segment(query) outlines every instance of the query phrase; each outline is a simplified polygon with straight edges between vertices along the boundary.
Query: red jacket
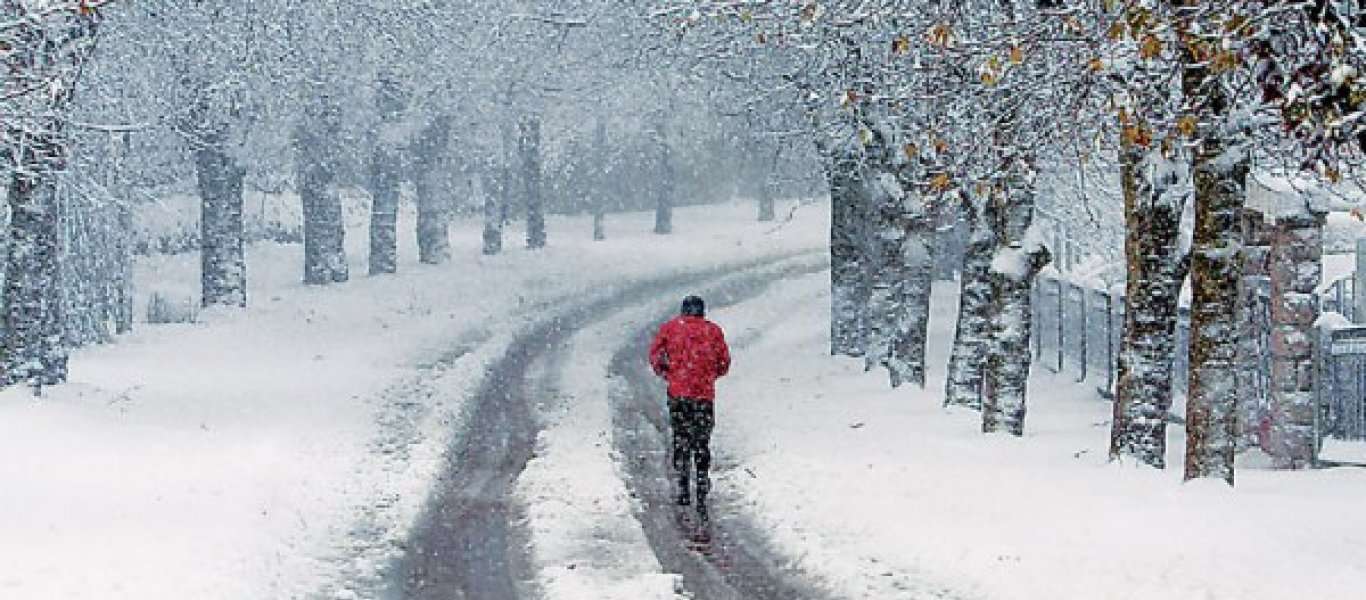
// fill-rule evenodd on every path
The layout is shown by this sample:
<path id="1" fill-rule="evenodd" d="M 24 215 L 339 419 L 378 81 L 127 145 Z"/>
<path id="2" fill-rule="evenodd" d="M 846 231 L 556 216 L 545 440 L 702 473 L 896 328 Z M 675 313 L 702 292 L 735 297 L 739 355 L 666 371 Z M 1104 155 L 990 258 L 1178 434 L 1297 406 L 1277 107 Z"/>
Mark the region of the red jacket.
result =
<path id="1" fill-rule="evenodd" d="M 656 374 L 667 379 L 669 397 L 688 398 L 709 402 L 715 399 L 715 380 L 727 374 L 731 360 L 722 329 L 717 325 L 701 317 L 679 316 L 667 322 L 661 326 L 649 349 L 649 361 Z"/>

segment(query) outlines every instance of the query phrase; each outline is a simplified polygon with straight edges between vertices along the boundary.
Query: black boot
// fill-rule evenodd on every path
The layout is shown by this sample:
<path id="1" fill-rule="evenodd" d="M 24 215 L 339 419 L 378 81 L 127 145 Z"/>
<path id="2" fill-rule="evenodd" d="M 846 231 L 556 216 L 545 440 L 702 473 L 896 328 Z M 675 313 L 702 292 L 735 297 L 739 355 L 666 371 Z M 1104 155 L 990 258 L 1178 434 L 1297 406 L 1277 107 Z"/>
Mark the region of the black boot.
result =
<path id="1" fill-rule="evenodd" d="M 710 482 L 708 477 L 704 474 L 700 474 L 697 483 L 697 501 L 696 510 L 699 518 L 705 525 L 708 521 L 708 510 L 707 499 L 710 489 Z"/>

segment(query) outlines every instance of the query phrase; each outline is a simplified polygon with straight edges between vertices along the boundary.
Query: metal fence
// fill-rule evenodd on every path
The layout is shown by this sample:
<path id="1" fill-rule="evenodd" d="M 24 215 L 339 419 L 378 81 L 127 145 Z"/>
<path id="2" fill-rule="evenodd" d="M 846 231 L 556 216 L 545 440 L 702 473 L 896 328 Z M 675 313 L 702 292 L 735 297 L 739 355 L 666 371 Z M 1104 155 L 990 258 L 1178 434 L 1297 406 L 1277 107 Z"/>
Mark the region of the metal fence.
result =
<path id="1" fill-rule="evenodd" d="M 1055 277 L 1041 276 L 1036 281 L 1033 292 L 1033 326 L 1031 330 L 1035 359 L 1039 364 L 1053 372 L 1074 374 L 1077 382 L 1093 382 L 1102 396 L 1108 399 L 1112 395 L 1116 376 L 1117 360 L 1124 320 L 1125 303 L 1122 295 L 1081 285 Z M 1185 388 L 1188 356 L 1179 350 L 1173 357 L 1173 387 L 1179 389 Z M 1183 307 L 1179 313 L 1176 335 L 1177 349 L 1184 348 L 1189 335 L 1189 311 Z"/>
<path id="2" fill-rule="evenodd" d="M 1317 379 L 1315 387 L 1317 398 L 1316 432 L 1320 440 L 1326 437 L 1344 440 L 1366 440 L 1366 326 L 1355 326 L 1330 331 L 1321 341 L 1319 356 L 1316 367 Z"/>
<path id="3" fill-rule="evenodd" d="M 1095 384 L 1100 394 L 1107 399 L 1112 397 L 1116 376 L 1117 360 L 1124 320 L 1125 304 L 1122 294 L 1114 294 L 1055 277 L 1041 276 L 1036 281 L 1033 291 L 1032 345 L 1036 364 L 1053 372 L 1073 375 L 1078 382 Z M 1316 422 L 1316 443 L 1328 438 L 1343 440 L 1366 440 L 1366 325 L 1338 329 L 1322 338 L 1315 365 L 1317 405 Z M 1183 307 L 1179 310 L 1172 366 L 1172 384 L 1175 393 L 1184 394 L 1187 384 L 1190 327 L 1189 308 Z M 1318 298 L 1321 311 L 1336 311 L 1349 318 L 1354 317 L 1354 287 L 1352 277 L 1344 277 L 1327 286 Z M 1256 418 L 1270 407 L 1264 405 L 1269 394 L 1270 368 L 1269 346 L 1262 344 L 1258 346 L 1261 360 L 1252 381 L 1246 381 L 1248 397 L 1261 399 L 1259 406 L 1247 408 L 1248 418 Z M 1264 297 L 1257 308 L 1270 311 Z M 1269 312 L 1262 319 L 1269 324 Z"/>
<path id="4" fill-rule="evenodd" d="M 1353 322 L 1357 322 L 1356 316 L 1355 287 L 1355 278 L 1349 274 L 1338 278 L 1331 283 L 1320 296 L 1320 310 L 1337 312 L 1343 315 Z"/>

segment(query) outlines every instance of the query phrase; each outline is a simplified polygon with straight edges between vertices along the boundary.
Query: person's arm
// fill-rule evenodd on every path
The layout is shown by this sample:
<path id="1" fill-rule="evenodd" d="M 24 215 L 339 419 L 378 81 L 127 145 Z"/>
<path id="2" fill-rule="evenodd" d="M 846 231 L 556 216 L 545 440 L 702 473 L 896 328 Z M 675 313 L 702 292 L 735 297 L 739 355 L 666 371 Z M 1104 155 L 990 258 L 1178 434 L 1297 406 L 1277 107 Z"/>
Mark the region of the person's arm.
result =
<path id="1" fill-rule="evenodd" d="M 717 354 L 717 372 L 718 376 L 725 376 L 729 371 L 731 364 L 731 359 L 727 343 L 726 343 L 723 330 L 717 325 L 716 330 Z"/>
<path id="2" fill-rule="evenodd" d="M 666 327 L 661 327 L 651 344 L 648 353 L 648 360 L 651 367 L 657 376 L 664 377 L 668 370 L 668 357 L 665 351 L 666 338 L 665 331 Z"/>

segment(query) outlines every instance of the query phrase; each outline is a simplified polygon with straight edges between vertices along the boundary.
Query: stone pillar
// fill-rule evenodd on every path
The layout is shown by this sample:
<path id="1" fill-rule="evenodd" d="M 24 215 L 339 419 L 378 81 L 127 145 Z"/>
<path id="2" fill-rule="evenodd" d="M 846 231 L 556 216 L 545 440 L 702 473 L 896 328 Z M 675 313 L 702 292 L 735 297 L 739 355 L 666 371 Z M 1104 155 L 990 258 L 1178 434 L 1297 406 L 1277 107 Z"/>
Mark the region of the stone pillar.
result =
<path id="1" fill-rule="evenodd" d="M 1243 237 L 1242 274 L 1239 282 L 1237 370 L 1237 385 L 1239 392 L 1239 451 L 1255 446 L 1267 449 L 1268 417 L 1270 407 L 1268 350 L 1271 325 L 1269 306 L 1271 290 L 1269 273 L 1273 230 L 1260 211 L 1245 209 L 1240 218 Z"/>
<path id="2" fill-rule="evenodd" d="M 1322 230 L 1325 220 L 1323 212 L 1306 212 L 1278 217 L 1274 227 L 1270 260 L 1271 300 L 1271 367 L 1268 449 L 1277 468 L 1293 469 L 1309 467 L 1314 455 L 1314 420 L 1316 408 L 1314 389 L 1314 362 L 1315 332 L 1313 326 L 1318 314 L 1314 291 L 1321 279 Z"/>

